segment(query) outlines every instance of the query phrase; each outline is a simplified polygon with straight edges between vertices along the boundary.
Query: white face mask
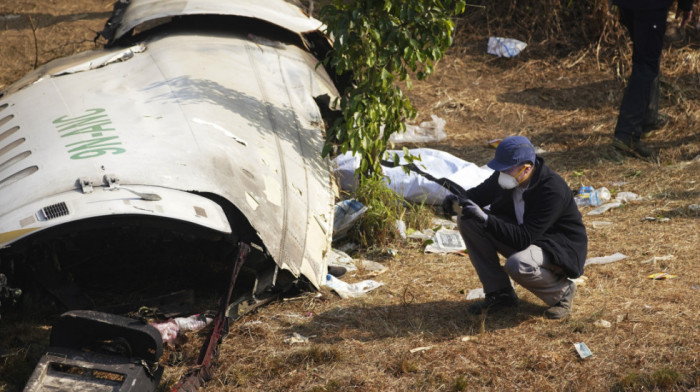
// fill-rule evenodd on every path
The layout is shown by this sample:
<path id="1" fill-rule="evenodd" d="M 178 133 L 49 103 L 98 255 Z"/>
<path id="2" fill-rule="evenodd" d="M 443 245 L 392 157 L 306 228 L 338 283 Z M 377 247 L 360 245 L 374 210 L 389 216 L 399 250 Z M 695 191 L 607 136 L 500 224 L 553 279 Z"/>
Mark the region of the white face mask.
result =
<path id="1" fill-rule="evenodd" d="M 504 189 L 508 190 L 516 187 L 522 183 L 526 179 L 518 180 L 528 168 L 532 166 L 529 164 L 525 164 L 515 176 L 513 176 L 504 172 L 500 172 L 498 180 L 499 185 Z"/>
<path id="2" fill-rule="evenodd" d="M 510 175 L 503 172 L 501 172 L 498 179 L 498 183 L 501 187 L 502 188 L 507 190 L 512 189 L 513 189 L 519 185 L 519 184 L 518 180 L 514 177 Z"/>

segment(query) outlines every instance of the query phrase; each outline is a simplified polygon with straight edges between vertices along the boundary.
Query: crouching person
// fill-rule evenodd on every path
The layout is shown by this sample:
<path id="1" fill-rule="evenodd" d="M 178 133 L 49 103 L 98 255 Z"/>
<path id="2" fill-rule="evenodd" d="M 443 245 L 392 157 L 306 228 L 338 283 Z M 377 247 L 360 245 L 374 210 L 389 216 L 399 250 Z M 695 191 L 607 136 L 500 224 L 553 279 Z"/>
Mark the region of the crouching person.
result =
<path id="1" fill-rule="evenodd" d="M 449 195 L 442 206 L 448 211 L 456 212 L 461 208 L 459 227 L 472 263 L 484 288 L 485 300 L 471 304 L 467 310 L 473 314 L 516 306 L 518 299 L 511 284 L 511 279 L 534 294 L 548 305 L 545 316 L 552 319 L 562 319 L 570 314 L 577 288 L 569 278 L 576 278 L 582 275 L 587 252 L 587 234 L 572 192 L 566 182 L 543 162 L 542 157 L 537 157 L 533 146 L 527 138 L 522 136 L 513 136 L 503 140 L 497 147 L 494 158 L 487 165 L 496 172 L 479 185 L 459 196 Z M 498 253 L 506 257 L 505 265 L 501 265 Z"/>

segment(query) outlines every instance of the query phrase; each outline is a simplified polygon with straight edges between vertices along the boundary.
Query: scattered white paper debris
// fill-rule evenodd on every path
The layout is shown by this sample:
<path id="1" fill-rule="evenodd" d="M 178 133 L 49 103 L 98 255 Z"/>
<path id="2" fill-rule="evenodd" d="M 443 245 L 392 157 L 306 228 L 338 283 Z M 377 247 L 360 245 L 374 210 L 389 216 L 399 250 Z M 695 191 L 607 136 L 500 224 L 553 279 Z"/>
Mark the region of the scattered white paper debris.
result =
<path id="1" fill-rule="evenodd" d="M 441 229 L 436 232 L 432 243 L 427 245 L 425 249 L 425 253 L 446 253 L 459 252 L 465 250 L 466 246 L 459 231 L 454 230 Z"/>
<path id="2" fill-rule="evenodd" d="M 431 120 L 422 122 L 418 125 L 406 124 L 406 130 L 402 133 L 393 133 L 388 140 L 396 144 L 409 143 L 422 143 L 442 141 L 447 138 L 445 130 L 446 121 L 443 119 L 435 115 L 431 115 Z"/>
<path id="3" fill-rule="evenodd" d="M 581 342 L 577 343 L 574 343 L 574 346 L 580 357 L 584 359 L 588 357 L 592 356 L 592 354 L 590 350 L 585 343 Z"/>
<path id="4" fill-rule="evenodd" d="M 356 261 L 356 265 L 364 271 L 364 275 L 375 276 L 386 272 L 388 268 L 384 265 L 380 263 L 371 260 L 361 259 Z"/>
<path id="5" fill-rule="evenodd" d="M 628 257 L 628 256 L 625 255 L 619 252 L 616 253 L 608 256 L 596 257 L 590 258 L 586 260 L 585 265 L 596 264 L 605 264 L 614 262 L 619 261 Z"/>
<path id="6" fill-rule="evenodd" d="M 594 324 L 595 326 L 605 328 L 609 328 L 611 327 L 611 323 L 609 321 L 602 319 L 595 321 Z"/>
<path id="7" fill-rule="evenodd" d="M 475 289 L 471 289 L 467 295 L 466 300 L 473 300 L 478 299 L 485 298 L 485 294 L 483 288 L 479 288 Z"/>
<path id="8" fill-rule="evenodd" d="M 304 344 L 309 342 L 309 338 L 301 335 L 298 333 L 294 332 L 291 336 L 284 339 L 284 342 L 290 345 L 299 343 L 300 344 Z"/>
<path id="9" fill-rule="evenodd" d="M 617 208 L 621 206 L 623 202 L 617 201 L 613 201 L 615 202 L 606 203 L 588 212 L 587 215 L 599 215 L 613 208 Z"/>
<path id="10" fill-rule="evenodd" d="M 407 238 L 412 239 L 421 240 L 423 241 L 430 240 L 434 237 L 435 233 L 432 229 L 426 229 L 422 231 L 415 231 L 409 232 L 411 233 L 407 235 Z"/>
<path id="11" fill-rule="evenodd" d="M 410 353 L 414 353 L 424 351 L 430 350 L 433 346 L 427 346 L 423 347 L 418 347 L 410 350 Z"/>
<path id="12" fill-rule="evenodd" d="M 632 201 L 641 200 L 641 198 L 638 194 L 631 192 L 618 192 L 615 198 L 616 200 L 624 203 Z"/>
<path id="13" fill-rule="evenodd" d="M 335 204 L 334 215 L 333 240 L 338 240 L 344 238 L 349 230 L 357 221 L 366 212 L 368 208 L 355 199 L 348 199 Z"/>
<path id="14" fill-rule="evenodd" d="M 457 228 L 457 223 L 451 220 L 444 219 L 435 217 L 433 217 L 431 222 L 433 226 L 438 226 L 451 230 L 456 230 Z"/>
<path id="15" fill-rule="evenodd" d="M 373 290 L 383 285 L 383 283 L 372 280 L 365 280 L 354 284 L 350 284 L 334 277 L 328 273 L 325 284 L 332 289 L 342 298 L 354 298 L 363 296 L 368 292 Z"/>
<path id="16" fill-rule="evenodd" d="M 657 261 L 666 261 L 674 259 L 676 257 L 673 255 L 667 255 L 663 256 L 655 256 L 649 259 L 644 260 L 639 263 L 646 264 L 653 264 Z"/>
<path id="17" fill-rule="evenodd" d="M 343 267 L 348 271 L 355 271 L 358 269 L 352 258 L 349 255 L 342 251 L 333 248 L 329 251 L 329 255 L 328 266 Z"/>

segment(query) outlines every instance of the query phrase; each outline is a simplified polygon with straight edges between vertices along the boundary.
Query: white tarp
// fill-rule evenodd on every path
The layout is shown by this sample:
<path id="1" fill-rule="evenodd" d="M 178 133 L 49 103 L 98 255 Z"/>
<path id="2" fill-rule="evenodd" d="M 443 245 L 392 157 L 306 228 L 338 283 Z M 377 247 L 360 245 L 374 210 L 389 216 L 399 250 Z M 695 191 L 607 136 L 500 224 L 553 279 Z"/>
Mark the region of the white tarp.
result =
<path id="1" fill-rule="evenodd" d="M 479 167 L 473 163 L 463 160 L 443 151 L 426 148 L 409 149 L 410 154 L 421 157 L 421 161 L 416 161 L 415 165 L 422 171 L 427 173 L 436 178 L 446 178 L 459 185 L 466 190 L 478 185 L 490 176 L 494 172 L 486 166 Z M 444 187 L 414 172 L 405 173 L 402 167 L 383 167 L 385 177 L 389 180 L 388 186 L 408 200 L 414 202 L 424 202 L 428 204 L 440 204 L 449 193 Z M 354 157 L 350 151 L 335 158 L 336 169 L 342 190 L 354 191 L 356 186 L 355 171 L 359 166 L 360 159 L 359 155 Z M 389 150 L 390 155 L 395 153 L 403 158 L 403 151 Z M 402 158 L 400 164 L 407 164 Z"/>

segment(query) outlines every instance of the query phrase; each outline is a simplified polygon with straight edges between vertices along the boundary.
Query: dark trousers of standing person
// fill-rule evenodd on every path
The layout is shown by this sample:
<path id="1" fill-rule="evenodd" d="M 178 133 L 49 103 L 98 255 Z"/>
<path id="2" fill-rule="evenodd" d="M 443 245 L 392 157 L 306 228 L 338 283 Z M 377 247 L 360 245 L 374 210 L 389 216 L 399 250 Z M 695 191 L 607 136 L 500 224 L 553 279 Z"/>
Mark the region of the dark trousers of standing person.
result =
<path id="1" fill-rule="evenodd" d="M 628 30 L 633 43 L 633 62 L 632 71 L 623 97 L 615 130 L 615 137 L 626 143 L 639 141 L 643 133 L 648 132 L 657 120 L 658 116 L 660 60 L 666 26 L 667 8 L 644 10 L 620 8 L 620 21 Z"/>

